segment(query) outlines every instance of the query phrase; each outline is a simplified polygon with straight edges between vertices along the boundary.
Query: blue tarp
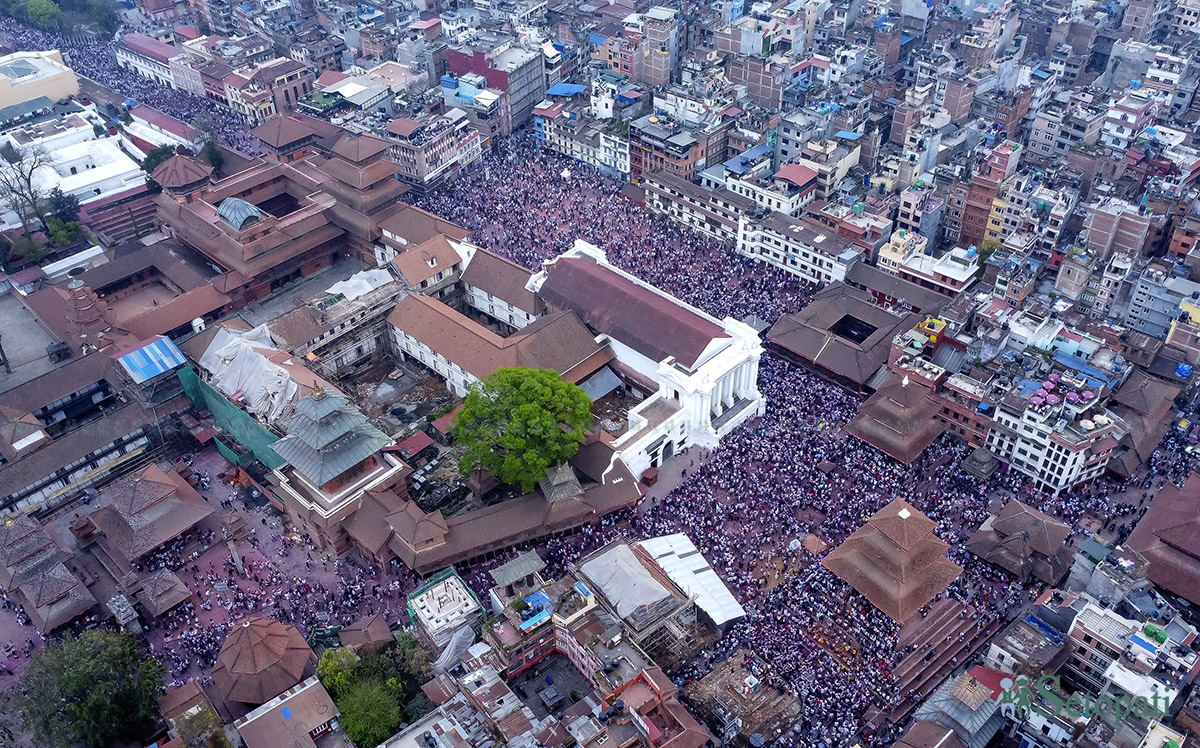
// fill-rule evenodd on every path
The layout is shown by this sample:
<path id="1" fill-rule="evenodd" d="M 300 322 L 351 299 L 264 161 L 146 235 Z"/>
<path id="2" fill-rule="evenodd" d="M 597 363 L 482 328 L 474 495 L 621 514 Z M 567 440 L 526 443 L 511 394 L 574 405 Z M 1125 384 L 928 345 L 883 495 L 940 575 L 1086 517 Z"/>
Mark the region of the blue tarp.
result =
<path id="1" fill-rule="evenodd" d="M 580 84 L 573 84 L 561 82 L 556 84 L 546 91 L 546 95 L 553 96 L 559 96 L 568 97 L 573 96 L 585 90 L 588 86 Z"/>
<path id="2" fill-rule="evenodd" d="M 184 364 L 185 358 L 179 349 L 168 339 L 160 336 L 146 345 L 120 357 L 119 362 L 135 383 L 140 384 Z"/>
<path id="3" fill-rule="evenodd" d="M 1091 378 L 1086 383 L 1093 388 L 1106 385 L 1113 389 L 1118 382 L 1116 378 L 1110 376 L 1098 369 L 1063 351 L 1057 351 L 1054 356 L 1055 360 Z"/>
<path id="4" fill-rule="evenodd" d="M 915 37 L 909 35 L 901 34 L 901 44 L 902 46 L 914 40 Z"/>
<path id="5" fill-rule="evenodd" d="M 593 33 L 589 35 L 589 43 L 593 45 L 601 45 L 606 41 L 608 37 L 603 35 Z"/>
<path id="6" fill-rule="evenodd" d="M 861 138 L 861 134 L 856 132 L 843 130 L 839 131 L 835 134 L 835 137 L 855 141 Z"/>

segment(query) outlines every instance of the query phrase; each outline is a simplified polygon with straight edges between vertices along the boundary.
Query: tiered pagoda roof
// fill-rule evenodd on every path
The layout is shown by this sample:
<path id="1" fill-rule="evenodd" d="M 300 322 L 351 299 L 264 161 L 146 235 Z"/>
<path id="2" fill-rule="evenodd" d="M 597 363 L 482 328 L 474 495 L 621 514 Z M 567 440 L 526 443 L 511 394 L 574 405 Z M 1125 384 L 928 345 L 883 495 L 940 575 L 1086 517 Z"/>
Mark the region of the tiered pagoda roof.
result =
<path id="1" fill-rule="evenodd" d="M 933 534 L 937 524 L 901 499 L 896 499 L 867 520 L 866 524 L 857 530 L 822 561 L 824 565 L 866 597 L 877 607 L 895 620 L 902 623 L 910 618 L 960 575 L 962 568 L 945 557 L 949 546 Z"/>

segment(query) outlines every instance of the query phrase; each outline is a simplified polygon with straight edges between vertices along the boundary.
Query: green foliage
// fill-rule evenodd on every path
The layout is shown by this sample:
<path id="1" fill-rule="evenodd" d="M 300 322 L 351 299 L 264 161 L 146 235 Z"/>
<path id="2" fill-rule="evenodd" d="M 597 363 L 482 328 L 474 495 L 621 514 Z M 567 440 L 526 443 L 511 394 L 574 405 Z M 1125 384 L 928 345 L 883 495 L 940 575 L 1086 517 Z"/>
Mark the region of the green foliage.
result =
<path id="1" fill-rule="evenodd" d="M 148 177 L 157 167 L 177 153 L 175 146 L 168 145 L 164 145 L 153 149 L 147 153 L 141 164 L 141 168 L 148 175 L 147 184 L 151 190 L 156 191 L 160 189 L 159 185 Z M 125 112 L 122 117 L 127 116 Z"/>
<path id="2" fill-rule="evenodd" d="M 26 236 L 21 236 L 16 239 L 12 247 L 11 254 L 18 256 L 29 262 L 36 262 L 42 259 L 47 254 L 47 250 L 45 246 L 39 244 L 30 237 Z"/>
<path id="3" fill-rule="evenodd" d="M 205 142 L 200 154 L 214 169 L 219 170 L 223 164 L 224 156 L 216 142 Z"/>
<path id="4" fill-rule="evenodd" d="M 62 19 L 62 12 L 59 6 L 52 0 L 28 0 L 26 7 L 26 15 L 31 23 L 43 29 L 58 28 Z"/>
<path id="5" fill-rule="evenodd" d="M 503 482 L 517 486 L 528 493 L 551 467 L 565 462 L 576 453 L 592 420 L 590 399 L 579 386 L 564 381 L 553 369 L 499 368 L 484 381 L 475 383 L 468 395 L 463 408 L 453 420 L 457 430 L 457 443 L 467 448 L 459 463 L 460 472 L 469 475 L 478 467 L 486 470 Z"/>
<path id="6" fill-rule="evenodd" d="M 222 725 L 219 716 L 210 708 L 205 706 L 195 711 L 189 711 L 175 720 L 175 725 L 186 748 L 208 748 L 214 743 L 213 738 L 217 735 L 217 745 L 221 745 L 221 740 L 226 747 L 229 743 L 221 730 Z"/>
<path id="7" fill-rule="evenodd" d="M 141 167 L 147 175 L 151 174 L 157 167 L 177 153 L 174 145 L 164 145 L 155 148 L 148 152 L 142 162 Z"/>
<path id="8" fill-rule="evenodd" d="M 330 693 L 335 700 L 347 692 L 356 680 L 356 671 L 359 666 L 359 659 L 352 646 L 343 646 L 335 649 L 326 649 L 322 654 L 317 667 L 317 674 L 322 684 Z"/>
<path id="9" fill-rule="evenodd" d="M 423 693 L 419 693 L 407 702 L 404 709 L 407 723 L 414 723 L 433 710 L 435 706 L 431 700 Z"/>
<path id="10" fill-rule="evenodd" d="M 5 237 L 0 234 L 0 268 L 5 272 L 11 272 L 10 262 L 13 252 L 13 244 Z"/>
<path id="11" fill-rule="evenodd" d="M 336 702 L 341 716 L 341 723 L 348 737 L 362 748 L 373 748 L 392 736 L 403 722 L 404 712 L 382 681 L 372 679 L 357 682 Z"/>
<path id="12" fill-rule="evenodd" d="M 76 196 L 65 193 L 56 185 L 50 192 L 48 198 L 52 215 L 65 223 L 77 220 L 80 208 L 80 201 Z"/>
<path id="13" fill-rule="evenodd" d="M 78 221 L 63 221 L 56 217 L 50 217 L 48 229 L 52 243 L 57 246 L 66 246 L 78 239 L 82 232 L 80 225 Z"/>
<path id="14" fill-rule="evenodd" d="M 144 741 L 154 726 L 159 682 L 165 671 L 153 658 L 143 655 L 133 637 L 127 634 L 96 630 L 85 632 L 81 637 L 50 644 L 42 651 L 35 653 L 21 680 L 14 697 L 26 728 L 32 732 L 37 745 L 63 747 L 82 745 L 92 748 Z"/>

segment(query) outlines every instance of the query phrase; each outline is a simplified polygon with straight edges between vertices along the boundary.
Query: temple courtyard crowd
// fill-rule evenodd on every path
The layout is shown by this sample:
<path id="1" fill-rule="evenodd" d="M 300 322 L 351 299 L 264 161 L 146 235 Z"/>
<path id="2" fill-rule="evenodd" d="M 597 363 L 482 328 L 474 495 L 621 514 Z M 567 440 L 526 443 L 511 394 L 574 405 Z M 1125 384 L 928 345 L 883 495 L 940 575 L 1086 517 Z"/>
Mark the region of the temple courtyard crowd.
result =
<path id="1" fill-rule="evenodd" d="M 36 29 L 7 16 L 0 16 L 0 42 L 16 50 L 60 50 L 66 63 L 77 73 L 125 97 L 184 123 L 190 125 L 200 113 L 205 113 L 215 120 L 223 142 L 239 151 L 251 155 L 259 153 L 259 142 L 250 132 L 252 125 L 246 123 L 220 103 L 189 92 L 170 88 L 119 66 L 115 53 L 116 42 L 112 37 L 60 33 L 56 31 Z"/>
<path id="2" fill-rule="evenodd" d="M 811 535 L 833 549 L 879 509 L 899 496 L 930 517 L 965 573 L 943 593 L 964 603 L 979 628 L 1018 613 L 1035 591 L 963 552 L 961 542 L 1010 496 L 1074 524 L 1091 517 L 1112 537 L 1125 536 L 1154 492 L 1167 481 L 1182 482 L 1190 458 L 1168 440 L 1135 482 L 1104 481 L 1057 496 L 1038 491 L 1020 476 L 1003 472 L 984 482 L 958 472 L 967 449 L 943 438 L 911 465 L 903 465 L 841 431 L 858 410 L 860 399 L 766 352 L 762 359 L 759 386 L 768 401 L 765 415 L 743 425 L 711 451 L 692 449 L 673 458 L 684 467 L 681 482 L 664 497 L 538 547 L 554 576 L 585 554 L 618 537 L 636 539 L 683 531 L 694 541 L 745 607 L 749 615 L 673 675 L 679 683 L 701 677 L 723 658 L 744 647 L 762 659 L 744 663 L 771 687 L 802 699 L 805 714 L 788 741 L 794 744 L 840 746 L 859 741 L 863 713 L 872 706 L 885 710 L 906 699 L 888 676 L 907 653 L 899 645 L 899 627 L 817 562 L 802 542 Z M 506 139 L 447 187 L 415 202 L 422 207 L 470 229 L 473 242 L 534 269 L 582 238 L 602 248 L 614 264 L 717 317 L 751 318 L 765 324 L 804 306 L 816 289 L 777 269 L 758 264 L 652 215 L 594 169 L 544 151 L 527 134 Z M 188 586 L 195 599 L 149 624 L 148 640 L 176 683 L 207 678 L 231 622 L 247 615 L 269 615 L 295 624 L 304 632 L 382 612 L 390 623 L 408 623 L 404 597 L 416 584 L 416 576 L 403 567 L 374 568 L 353 558 L 338 560 L 323 555 L 303 537 L 291 533 L 275 510 L 246 504 L 236 487 L 219 479 L 200 489 L 210 504 L 241 513 L 250 533 L 230 550 L 224 541 L 211 536 L 197 555 L 172 555 L 168 564 Z M 226 141 L 243 152 L 257 151 L 246 126 L 203 99 L 160 86 L 117 67 L 110 40 L 61 36 L 0 18 L 0 34 L 17 48 L 60 48 L 81 74 L 187 123 L 201 109 L 221 115 Z M 835 657 L 814 633 L 833 623 L 845 631 L 856 646 L 855 658 Z M 16 642 L 0 667 L 18 671 L 38 637 L 28 634 Z M 459 572 L 482 594 L 499 559 Z M 214 476 L 225 471 L 212 448 L 200 454 L 196 468 Z"/>

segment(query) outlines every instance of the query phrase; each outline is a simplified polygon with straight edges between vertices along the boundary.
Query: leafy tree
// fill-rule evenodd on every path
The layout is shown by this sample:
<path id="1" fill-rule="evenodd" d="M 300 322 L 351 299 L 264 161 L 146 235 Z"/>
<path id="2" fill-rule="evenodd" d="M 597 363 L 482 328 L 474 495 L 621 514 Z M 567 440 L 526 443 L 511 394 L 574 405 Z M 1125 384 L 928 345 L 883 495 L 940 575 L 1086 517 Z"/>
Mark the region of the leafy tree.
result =
<path id="1" fill-rule="evenodd" d="M 160 679 L 166 672 L 155 660 L 139 651 L 136 640 L 128 634 L 95 630 L 86 632 L 79 638 L 53 643 L 34 655 L 16 689 L 15 700 L 25 726 L 31 731 L 38 744 L 65 748 L 82 745 L 92 748 L 143 741 L 154 725 Z"/>
<path id="2" fill-rule="evenodd" d="M 42 226 L 46 226 L 45 195 L 41 188 L 36 184 L 35 176 L 38 171 L 52 167 L 53 160 L 49 152 L 41 146 L 18 149 L 6 142 L 0 149 L 0 197 L 11 210 L 19 216 L 25 233 L 29 233 L 29 219 L 36 217 Z"/>
<path id="3" fill-rule="evenodd" d="M 408 701 L 405 706 L 406 721 L 410 723 L 414 723 L 433 710 L 435 706 L 431 700 L 423 693 L 419 693 Z"/>
<path id="4" fill-rule="evenodd" d="M 201 150 L 201 155 L 214 169 L 219 170 L 223 164 L 224 156 L 218 145 L 214 142 L 206 142 Z"/>
<path id="5" fill-rule="evenodd" d="M 459 462 L 459 471 L 469 475 L 478 467 L 486 470 L 503 482 L 519 486 L 525 492 L 530 492 L 550 467 L 563 463 L 575 454 L 584 437 L 585 429 L 592 423 L 591 400 L 581 388 L 565 381 L 553 369 L 499 368 L 484 381 L 475 383 L 468 395 L 463 408 L 455 418 L 458 444 L 467 448 Z"/>
<path id="6" fill-rule="evenodd" d="M 10 261 L 13 253 L 13 244 L 4 236 L 0 234 L 0 269 L 7 273 L 11 271 Z"/>
<path id="7" fill-rule="evenodd" d="M 392 736 L 403 721 L 404 711 L 382 682 L 375 678 L 356 683 L 336 702 L 341 715 L 341 723 L 348 737 L 362 748 L 373 748 Z"/>
<path id="8" fill-rule="evenodd" d="M 343 646 L 336 648 L 326 649 L 322 654 L 317 667 L 317 674 L 322 684 L 336 700 L 339 696 L 347 693 L 357 679 L 356 674 L 359 667 L 359 659 L 352 646 Z"/>
<path id="9" fill-rule="evenodd" d="M 397 665 L 401 675 L 415 682 L 418 686 L 430 680 L 433 675 L 428 653 L 415 637 L 406 633 L 398 636 L 394 646 L 391 650 L 392 658 Z"/>
<path id="10" fill-rule="evenodd" d="M 80 225 L 78 221 L 64 221 L 52 216 L 49 220 L 49 231 L 51 242 L 57 246 L 65 246 L 75 241 L 82 233 Z"/>
<path id="11" fill-rule="evenodd" d="M 80 208 L 80 201 L 76 196 L 65 193 L 56 185 L 49 193 L 49 202 L 50 210 L 54 217 L 65 223 L 77 220 Z"/>
<path id="12" fill-rule="evenodd" d="M 38 243 L 28 236 L 21 236 L 16 239 L 12 247 L 11 254 L 21 257 L 26 261 L 35 263 L 43 258 L 47 253 L 46 248 Z"/>
<path id="13" fill-rule="evenodd" d="M 147 153 L 141 164 L 143 171 L 149 176 L 157 167 L 177 153 L 175 146 L 169 145 L 163 145 L 153 149 Z M 147 183 L 152 190 L 158 190 L 159 186 L 153 180 L 148 178 Z"/>
<path id="14" fill-rule="evenodd" d="M 87 12 L 87 16 L 90 22 L 106 33 L 111 33 L 116 30 L 119 22 L 119 18 L 116 10 L 111 3 L 102 0 L 90 3 Z"/>
<path id="15" fill-rule="evenodd" d="M 28 0 L 26 7 L 26 13 L 30 22 L 43 29 L 58 28 L 62 19 L 62 12 L 59 6 L 52 0 Z"/>
<path id="16" fill-rule="evenodd" d="M 204 706 L 197 710 L 188 712 L 176 719 L 175 724 L 181 738 L 187 748 L 228 748 L 229 743 L 222 730 L 221 720 L 211 708 Z"/>

